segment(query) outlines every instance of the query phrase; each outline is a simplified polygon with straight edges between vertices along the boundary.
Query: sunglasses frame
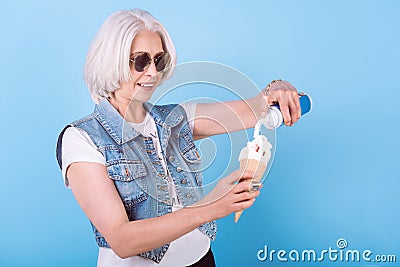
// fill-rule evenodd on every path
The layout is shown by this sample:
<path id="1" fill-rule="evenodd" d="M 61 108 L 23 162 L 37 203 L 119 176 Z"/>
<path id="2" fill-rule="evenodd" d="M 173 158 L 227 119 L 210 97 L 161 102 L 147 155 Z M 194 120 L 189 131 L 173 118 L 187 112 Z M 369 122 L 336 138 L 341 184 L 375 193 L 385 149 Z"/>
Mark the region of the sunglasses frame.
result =
<path id="1" fill-rule="evenodd" d="M 154 62 L 157 72 L 161 72 L 161 71 L 165 70 L 165 69 L 170 61 L 170 57 L 168 52 L 160 52 L 156 54 L 152 59 L 151 55 L 147 52 L 137 52 L 133 54 L 134 56 L 133 58 L 129 59 L 129 62 L 132 62 L 134 65 L 135 70 L 138 72 L 142 72 L 146 70 L 151 64 L 151 62 Z M 138 58 L 145 55 L 147 55 L 148 60 L 149 59 L 146 65 L 144 66 L 138 66 L 137 63 Z M 157 60 L 163 60 L 166 56 L 167 61 L 165 65 L 162 69 L 158 69 L 157 66 Z"/>

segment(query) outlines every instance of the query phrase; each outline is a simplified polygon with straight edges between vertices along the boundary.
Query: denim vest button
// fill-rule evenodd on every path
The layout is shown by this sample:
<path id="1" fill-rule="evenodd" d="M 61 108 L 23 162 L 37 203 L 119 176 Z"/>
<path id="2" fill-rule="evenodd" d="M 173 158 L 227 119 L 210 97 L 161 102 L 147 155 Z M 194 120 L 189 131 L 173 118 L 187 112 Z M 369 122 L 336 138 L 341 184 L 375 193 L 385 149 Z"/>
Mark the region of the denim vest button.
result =
<path id="1" fill-rule="evenodd" d="M 174 157 L 172 156 L 171 156 L 169 157 L 169 161 L 172 161 L 170 162 L 174 161 Z"/>
<path id="2" fill-rule="evenodd" d="M 186 194 L 187 199 L 188 198 L 191 198 L 193 196 L 191 195 L 193 194 L 190 193 Z"/>
<path id="3" fill-rule="evenodd" d="M 178 167 L 176 168 L 177 172 L 181 172 L 182 170 L 182 168 L 180 167 Z"/>
<path id="4" fill-rule="evenodd" d="M 182 180 L 181 181 L 182 184 L 187 184 L 187 179 L 184 179 Z"/>
<path id="5" fill-rule="evenodd" d="M 125 173 L 128 178 L 130 176 L 129 169 L 127 168 L 125 168 Z"/>

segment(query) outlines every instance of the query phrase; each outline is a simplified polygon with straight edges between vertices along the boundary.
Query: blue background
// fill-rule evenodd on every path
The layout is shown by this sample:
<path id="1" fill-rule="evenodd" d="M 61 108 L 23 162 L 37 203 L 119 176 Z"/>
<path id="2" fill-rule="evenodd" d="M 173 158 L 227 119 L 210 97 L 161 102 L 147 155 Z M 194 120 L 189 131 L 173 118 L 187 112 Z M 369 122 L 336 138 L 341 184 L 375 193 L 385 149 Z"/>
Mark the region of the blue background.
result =
<path id="1" fill-rule="evenodd" d="M 400 43 L 400 2 L 395 0 L 313 1 L 168 1 L 47 1 L 19 0 L 2 3 L 0 55 L 1 95 L 0 100 L 1 122 L 0 247 L 0 266 L 96 266 L 97 249 L 88 221 L 69 190 L 65 189 L 55 159 L 55 144 L 58 133 L 65 124 L 91 112 L 93 104 L 82 80 L 82 68 L 89 43 L 104 19 L 113 11 L 137 7 L 149 10 L 166 26 L 176 45 L 180 62 L 203 60 L 227 64 L 247 74 L 259 87 L 264 87 L 271 79 L 281 78 L 291 81 L 297 88 L 312 95 L 315 104 L 312 113 L 292 128 L 283 127 L 277 131 L 278 143 L 274 164 L 262 191 L 253 208 L 245 212 L 238 224 L 233 224 L 233 216 L 220 220 L 218 237 L 213 246 L 218 266 L 304 266 L 304 263 L 259 262 L 255 254 L 266 245 L 272 249 L 336 249 L 336 239 L 346 238 L 349 249 L 370 249 L 376 254 L 395 254 L 400 262 L 400 200 L 398 118 Z M 324 261 L 306 266 L 342 266 L 346 263 Z M 380 264 L 363 262 L 355 266 L 397 266 L 398 263 Z"/>

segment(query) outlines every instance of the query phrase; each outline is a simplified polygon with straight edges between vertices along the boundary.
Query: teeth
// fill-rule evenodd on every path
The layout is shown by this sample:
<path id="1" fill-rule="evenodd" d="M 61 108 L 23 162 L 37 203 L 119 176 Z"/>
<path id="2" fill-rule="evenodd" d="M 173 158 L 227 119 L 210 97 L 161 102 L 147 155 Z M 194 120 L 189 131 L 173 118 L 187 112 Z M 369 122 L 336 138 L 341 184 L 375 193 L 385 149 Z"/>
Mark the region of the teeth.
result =
<path id="1" fill-rule="evenodd" d="M 138 83 L 139 86 L 144 87 L 152 87 L 155 85 L 152 83 Z"/>

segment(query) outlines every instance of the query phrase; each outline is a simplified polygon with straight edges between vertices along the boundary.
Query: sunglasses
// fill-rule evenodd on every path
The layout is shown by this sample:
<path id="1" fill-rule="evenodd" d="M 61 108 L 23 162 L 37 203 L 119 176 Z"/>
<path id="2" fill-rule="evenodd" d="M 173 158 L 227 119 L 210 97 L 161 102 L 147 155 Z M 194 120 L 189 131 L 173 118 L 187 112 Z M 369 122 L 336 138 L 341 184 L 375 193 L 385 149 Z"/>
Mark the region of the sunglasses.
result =
<path id="1" fill-rule="evenodd" d="M 153 59 L 157 72 L 159 72 L 163 71 L 170 61 L 170 57 L 168 53 L 167 52 L 163 52 L 157 53 L 152 59 L 150 54 L 146 52 L 138 52 L 133 55 L 133 57 L 129 61 L 134 64 L 135 70 L 139 72 L 143 72 L 150 65 Z"/>

